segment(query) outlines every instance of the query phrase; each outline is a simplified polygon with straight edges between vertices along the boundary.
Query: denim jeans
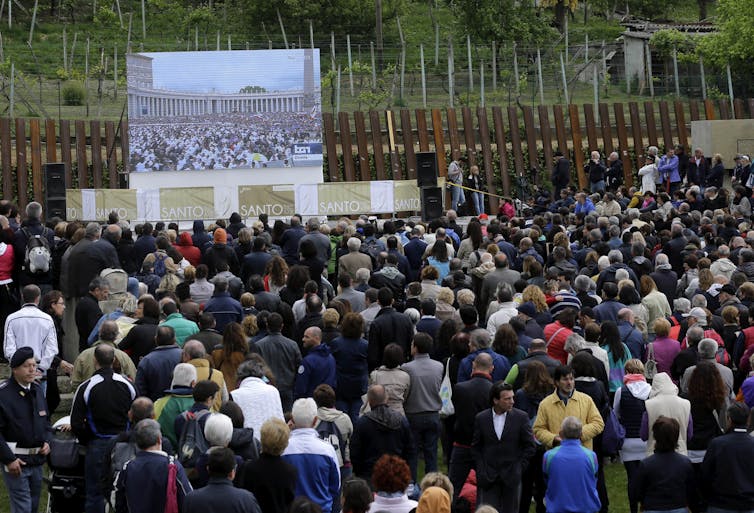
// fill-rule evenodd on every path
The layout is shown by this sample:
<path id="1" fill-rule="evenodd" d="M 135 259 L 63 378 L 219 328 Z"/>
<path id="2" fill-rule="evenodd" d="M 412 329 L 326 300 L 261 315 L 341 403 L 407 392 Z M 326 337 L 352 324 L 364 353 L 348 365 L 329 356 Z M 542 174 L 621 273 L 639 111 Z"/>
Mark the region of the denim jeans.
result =
<path id="1" fill-rule="evenodd" d="M 484 195 L 481 193 L 475 192 L 472 193 L 472 197 L 477 216 L 478 216 L 484 213 Z"/>
<path id="2" fill-rule="evenodd" d="M 425 462 L 425 473 L 437 471 L 438 467 L 437 455 L 440 430 L 440 421 L 438 413 L 423 413 L 419 414 L 411 414 L 407 415 L 408 420 L 417 449 L 416 456 L 412 457 L 408 463 L 411 470 L 412 481 L 417 483 L 418 449 L 422 449 Z"/>
<path id="3" fill-rule="evenodd" d="M 747 509 L 745 510 L 739 510 L 725 509 L 712 506 L 708 506 L 707 513 L 754 513 L 754 510 Z M 681 510 L 674 510 L 670 513 L 674 513 Z"/>
<path id="4" fill-rule="evenodd" d="M 11 513 L 37 513 L 38 509 L 42 485 L 43 467 L 40 465 L 32 466 L 29 465 L 21 467 L 21 475 L 18 477 L 11 476 L 3 467 L 3 477 L 9 496 Z"/>
<path id="5" fill-rule="evenodd" d="M 336 399 L 336 408 L 344 413 L 348 415 L 354 425 L 359 417 L 359 412 L 362 405 L 363 404 L 361 398 L 355 399 Z"/>
<path id="6" fill-rule="evenodd" d="M 85 466 L 86 500 L 85 509 L 86 513 L 104 513 L 105 509 L 105 505 L 101 487 L 101 481 L 104 470 L 104 457 L 108 450 L 110 439 L 98 438 L 89 442 L 86 449 Z"/>
<path id="7" fill-rule="evenodd" d="M 594 193 L 598 192 L 603 193 L 605 192 L 605 180 L 601 180 L 597 182 L 591 182 L 590 187 L 590 193 Z"/>
<path id="8" fill-rule="evenodd" d="M 688 509 L 686 508 L 676 508 L 678 509 L 666 510 L 643 510 L 643 513 L 688 513 Z M 708 513 L 712 512 L 708 509 Z M 728 511 L 726 510 L 719 510 L 722 511 Z"/>
<path id="9" fill-rule="evenodd" d="M 465 203 L 465 194 L 463 189 L 459 187 L 455 186 L 451 186 L 451 209 L 457 210 L 459 205 Z"/>

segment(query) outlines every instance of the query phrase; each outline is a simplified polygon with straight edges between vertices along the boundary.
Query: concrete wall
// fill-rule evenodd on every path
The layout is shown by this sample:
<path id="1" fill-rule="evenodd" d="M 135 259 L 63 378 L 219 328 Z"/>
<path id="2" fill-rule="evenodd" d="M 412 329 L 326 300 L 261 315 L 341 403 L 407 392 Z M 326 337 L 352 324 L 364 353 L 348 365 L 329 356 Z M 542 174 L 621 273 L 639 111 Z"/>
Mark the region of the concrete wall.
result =
<path id="1" fill-rule="evenodd" d="M 754 120 L 750 119 L 739 120 L 691 121 L 691 137 L 693 142 L 690 153 L 697 147 L 702 148 L 705 156 L 710 157 L 715 153 L 721 153 L 726 168 L 734 168 L 734 158 L 736 154 L 754 154 Z"/>

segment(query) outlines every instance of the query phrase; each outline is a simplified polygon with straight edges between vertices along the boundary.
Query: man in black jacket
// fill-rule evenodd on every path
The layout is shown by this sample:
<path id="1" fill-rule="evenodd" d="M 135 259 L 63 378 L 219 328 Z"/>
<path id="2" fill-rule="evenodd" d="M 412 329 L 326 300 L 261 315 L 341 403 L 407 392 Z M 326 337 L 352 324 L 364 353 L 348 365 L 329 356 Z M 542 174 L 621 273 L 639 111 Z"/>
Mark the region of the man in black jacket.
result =
<path id="1" fill-rule="evenodd" d="M 25 268 L 25 260 L 27 244 L 30 238 L 38 236 L 46 240 L 50 254 L 55 245 L 54 232 L 41 223 L 42 207 L 38 202 L 30 202 L 26 208 L 27 218 L 23 221 L 19 230 L 15 232 L 13 244 L 15 259 L 15 266 L 18 278 L 19 290 L 29 284 L 36 284 L 44 294 L 52 290 L 52 267 L 46 272 L 32 272 Z"/>
<path id="2" fill-rule="evenodd" d="M 415 455 L 416 449 L 406 417 L 390 409 L 387 405 L 387 395 L 382 385 L 374 385 L 369 388 L 366 396 L 371 410 L 356 420 L 350 443 L 350 455 L 354 474 L 358 477 L 370 480 L 374 464 L 383 454 L 391 454 L 396 455 L 409 462 Z"/>
<path id="3" fill-rule="evenodd" d="M 544 364 L 551 376 L 553 375 L 555 370 L 561 363 L 547 355 L 546 348 L 546 342 L 542 339 L 534 339 L 531 343 L 527 357 L 514 364 L 506 377 L 505 381 L 513 386 L 514 391 L 522 387 L 526 373 L 527 367 L 534 361 L 538 361 Z"/>
<path id="4" fill-rule="evenodd" d="M 472 446 L 476 464 L 477 486 L 477 504 L 490 504 L 499 511 L 518 511 L 518 492 L 522 475 L 536 449 L 528 415 L 524 412 L 514 408 L 514 393 L 512 387 L 506 383 L 498 382 L 490 389 L 489 398 L 492 407 L 477 414 L 475 419 Z"/>
<path id="5" fill-rule="evenodd" d="M 555 162 L 551 178 L 555 190 L 553 196 L 555 198 L 559 198 L 561 189 L 567 187 L 570 181 L 570 161 L 564 157 L 562 151 L 556 151 L 555 156 Z"/>
<path id="6" fill-rule="evenodd" d="M 381 307 L 369 329 L 368 366 L 370 371 L 380 366 L 384 348 L 391 343 L 395 343 L 401 346 L 405 355 L 409 355 L 414 332 L 413 324 L 407 316 L 398 312 L 392 307 L 393 301 L 393 294 L 390 288 L 382 287 L 378 293 L 378 300 Z"/>
<path id="7" fill-rule="evenodd" d="M 104 457 L 110 445 L 110 440 L 126 429 L 129 423 L 128 414 L 132 402 L 136 397 L 136 390 L 127 379 L 113 371 L 115 351 L 112 346 L 104 344 L 97 346 L 94 353 L 96 371 L 94 375 L 79 386 L 74 397 L 71 413 L 71 427 L 78 440 L 88 448 L 85 464 L 86 498 L 86 512 L 104 512 L 104 499 L 100 485 L 100 479 L 105 469 L 103 467 Z"/>
<path id="8" fill-rule="evenodd" d="M 754 441 L 747 432 L 747 424 L 749 416 L 749 409 L 745 404 L 735 402 L 727 409 L 727 434 L 713 439 L 708 446 L 701 468 L 701 480 L 702 492 L 709 504 L 709 511 L 721 512 L 748 511 L 754 510 L 754 475 L 750 470 L 751 463 L 754 459 Z"/>
<path id="9" fill-rule="evenodd" d="M 493 385 L 492 380 L 493 361 L 490 355 L 486 353 L 481 353 L 473 360 L 471 379 L 457 384 L 453 390 L 452 399 L 455 411 L 454 439 L 448 474 L 454 489 L 454 496 L 457 497 L 470 471 L 474 466 L 474 458 L 471 448 L 474 430 L 474 424 L 476 415 L 489 406 L 489 392 Z"/>

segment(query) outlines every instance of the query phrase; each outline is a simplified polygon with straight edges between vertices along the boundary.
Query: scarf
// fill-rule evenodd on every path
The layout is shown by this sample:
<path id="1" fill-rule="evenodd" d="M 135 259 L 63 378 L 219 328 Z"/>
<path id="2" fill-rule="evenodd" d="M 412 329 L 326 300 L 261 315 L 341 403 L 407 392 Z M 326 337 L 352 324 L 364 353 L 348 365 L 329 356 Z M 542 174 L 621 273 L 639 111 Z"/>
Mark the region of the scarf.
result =
<path id="1" fill-rule="evenodd" d="M 624 384 L 627 384 L 641 381 L 646 382 L 646 377 L 642 374 L 625 374 L 623 380 Z"/>

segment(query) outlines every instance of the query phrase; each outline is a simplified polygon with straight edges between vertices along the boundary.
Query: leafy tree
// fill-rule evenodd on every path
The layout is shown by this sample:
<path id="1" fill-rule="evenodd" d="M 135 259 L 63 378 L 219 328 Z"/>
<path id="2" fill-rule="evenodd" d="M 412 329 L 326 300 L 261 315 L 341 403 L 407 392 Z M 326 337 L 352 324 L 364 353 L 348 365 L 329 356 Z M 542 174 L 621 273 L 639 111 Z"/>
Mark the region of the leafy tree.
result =
<path id="1" fill-rule="evenodd" d="M 542 0 L 540 4 L 543 7 L 554 7 L 555 11 L 555 25 L 562 33 L 565 28 L 565 17 L 567 13 L 574 12 L 578 5 L 578 0 Z"/>
<path id="2" fill-rule="evenodd" d="M 449 5 L 453 11 L 460 29 L 471 36 L 475 40 L 487 43 L 493 40 L 502 43 L 514 41 L 523 46 L 534 46 L 552 38 L 552 29 L 531 1 L 503 0 L 455 0 Z"/>
<path id="3" fill-rule="evenodd" d="M 751 69 L 754 58 L 754 42 L 750 37 L 752 26 L 754 26 L 754 0 L 719 0 L 716 11 L 717 23 L 717 32 L 706 37 L 700 42 L 700 50 L 706 61 L 722 67 L 729 63 L 732 67 Z"/>

